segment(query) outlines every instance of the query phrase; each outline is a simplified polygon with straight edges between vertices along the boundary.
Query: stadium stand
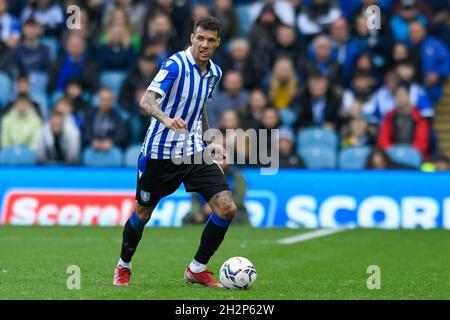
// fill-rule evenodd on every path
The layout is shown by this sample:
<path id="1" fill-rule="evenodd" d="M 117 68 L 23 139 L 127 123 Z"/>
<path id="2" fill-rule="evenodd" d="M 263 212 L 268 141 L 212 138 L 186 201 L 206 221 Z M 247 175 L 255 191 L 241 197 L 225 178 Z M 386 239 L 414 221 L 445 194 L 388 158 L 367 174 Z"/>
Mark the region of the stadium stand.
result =
<path id="1" fill-rule="evenodd" d="M 132 166 L 134 144 L 144 139 L 145 127 L 149 122 L 139 111 L 139 97 L 155 75 L 161 62 L 170 55 L 187 47 L 193 22 L 188 13 L 206 12 L 199 4 L 206 5 L 210 14 L 217 15 L 223 22 L 222 44 L 213 60 L 222 67 L 224 75 L 236 70 L 242 77 L 243 83 L 236 93 L 232 88 L 224 88 L 224 79 L 215 95 L 209 121 L 217 126 L 222 113 L 231 108 L 239 113 L 239 127 L 245 129 L 277 129 L 288 126 L 294 133 L 292 156 L 302 158 L 308 168 L 316 167 L 350 169 L 360 169 L 368 152 L 377 146 L 389 149 L 378 140 L 386 113 L 397 109 L 400 97 L 395 93 L 398 86 L 406 87 L 410 95 L 410 103 L 401 103 L 401 108 L 418 108 L 422 113 L 413 117 L 400 116 L 403 130 L 391 130 L 400 133 L 392 139 L 394 143 L 418 147 L 414 142 L 421 138 L 410 134 L 419 120 L 426 120 L 428 128 L 427 149 L 421 148 L 421 158 L 406 159 L 415 167 L 439 154 L 450 155 L 449 104 L 450 99 L 449 4 L 422 0 L 377 1 L 382 10 L 380 29 L 369 30 L 364 13 L 368 4 L 359 0 L 324 0 L 319 13 L 311 1 L 233 1 L 233 6 L 226 12 L 220 12 L 214 1 L 171 1 L 174 5 L 165 12 L 162 0 L 133 0 L 120 9 L 113 0 L 75 1 L 69 3 L 80 5 L 86 17 L 80 29 L 69 30 L 64 22 L 52 23 L 33 18 L 33 8 L 26 5 L 26 1 L 10 3 L 9 12 L 21 25 L 40 25 L 39 45 L 48 47 L 48 59 L 42 55 L 46 50 L 32 50 L 35 37 L 32 33 L 25 40 L 23 28 L 18 42 L 1 37 L 0 64 L 0 121 L 14 102 L 18 87 L 17 78 L 26 73 L 30 82 L 29 94 L 33 103 L 39 106 L 39 113 L 44 123 L 60 98 L 68 95 L 64 86 L 72 77 L 81 81 L 83 93 L 72 94 L 73 110 L 69 110 L 69 118 L 73 119 L 84 136 L 84 120 L 97 105 L 98 92 L 102 87 L 113 89 L 118 102 L 114 107 L 128 128 L 129 139 L 113 150 L 111 165 Z M 104 165 L 111 161 L 96 155 L 88 161 L 83 157 L 79 164 Z M 69 2 L 48 1 L 48 9 L 64 11 Z M 110 37 L 112 24 L 121 38 L 121 48 L 116 48 Z M 397 152 L 390 150 L 389 155 L 403 161 L 404 148 Z M 224 96 L 235 105 L 225 107 L 219 98 Z M 141 57 L 150 62 L 147 69 L 139 63 Z M 307 85 L 312 78 L 326 80 Z M 276 115 L 265 113 L 265 109 L 275 109 Z M 427 101 L 427 113 L 423 112 L 423 101 Z M 84 155 L 93 153 L 86 148 Z M 262 94 L 251 94 L 258 89 Z M 230 45 L 237 39 L 237 46 Z M 416 96 L 420 87 L 420 99 Z"/>

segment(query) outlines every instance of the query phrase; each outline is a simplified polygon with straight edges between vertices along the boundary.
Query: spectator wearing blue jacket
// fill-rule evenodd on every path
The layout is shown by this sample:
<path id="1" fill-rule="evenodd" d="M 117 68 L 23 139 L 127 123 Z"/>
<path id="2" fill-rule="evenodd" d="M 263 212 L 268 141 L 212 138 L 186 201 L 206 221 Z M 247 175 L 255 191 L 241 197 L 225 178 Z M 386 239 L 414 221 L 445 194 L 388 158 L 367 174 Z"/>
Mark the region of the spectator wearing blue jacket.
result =
<path id="1" fill-rule="evenodd" d="M 400 3 L 398 14 L 393 16 L 390 21 L 390 25 L 395 41 L 406 42 L 408 39 L 408 33 L 409 25 L 413 22 L 418 22 L 425 26 L 427 25 L 427 20 L 425 16 L 421 15 L 418 9 L 416 0 L 401 0 Z"/>
<path id="2" fill-rule="evenodd" d="M 440 98 L 442 94 L 442 87 L 450 71 L 450 54 L 448 48 L 439 39 L 428 36 L 425 27 L 419 22 L 410 23 L 409 32 L 409 40 L 411 47 L 411 55 L 417 71 L 420 72 L 429 97 L 433 103 L 437 102 Z"/>
<path id="3" fill-rule="evenodd" d="M 351 80 L 354 69 L 354 61 L 356 57 L 361 52 L 361 48 L 357 42 L 351 37 L 350 32 L 349 24 L 345 18 L 341 17 L 332 24 L 330 29 L 336 57 L 338 61 L 342 68 L 343 77 L 344 81 L 344 86 L 347 87 L 350 85 Z"/>

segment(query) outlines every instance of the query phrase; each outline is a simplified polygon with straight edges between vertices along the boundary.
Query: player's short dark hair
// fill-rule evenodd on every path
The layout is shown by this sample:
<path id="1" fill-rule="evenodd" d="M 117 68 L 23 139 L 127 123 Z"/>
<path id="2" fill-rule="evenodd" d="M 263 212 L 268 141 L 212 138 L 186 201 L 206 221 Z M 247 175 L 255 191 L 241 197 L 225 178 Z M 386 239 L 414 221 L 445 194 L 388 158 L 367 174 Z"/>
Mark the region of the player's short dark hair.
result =
<path id="1" fill-rule="evenodd" d="M 217 35 L 220 36 L 221 27 L 221 23 L 220 22 L 217 18 L 210 16 L 205 16 L 201 17 L 195 22 L 193 30 L 194 34 L 199 26 L 200 27 L 205 30 L 213 31 L 217 31 Z"/>

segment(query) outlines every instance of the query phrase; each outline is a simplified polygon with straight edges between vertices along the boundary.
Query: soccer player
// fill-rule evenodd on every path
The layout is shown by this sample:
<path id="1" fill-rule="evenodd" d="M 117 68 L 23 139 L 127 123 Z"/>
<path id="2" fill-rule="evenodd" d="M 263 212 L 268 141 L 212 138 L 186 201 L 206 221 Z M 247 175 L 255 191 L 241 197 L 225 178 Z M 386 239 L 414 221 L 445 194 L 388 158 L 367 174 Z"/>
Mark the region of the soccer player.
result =
<path id="1" fill-rule="evenodd" d="M 159 71 L 140 101 L 141 108 L 152 117 L 138 162 L 138 177 L 135 209 L 124 227 L 121 255 L 114 276 L 113 285 L 128 285 L 131 277 L 131 260 L 141 238 L 144 228 L 159 200 L 177 190 L 182 182 L 188 192 L 199 192 L 214 211 L 204 226 L 198 249 L 191 263 L 187 266 L 184 276 L 186 282 L 198 284 L 209 287 L 222 287 L 212 276 L 213 272 L 205 267 L 214 253 L 218 249 L 235 214 L 236 208 L 228 183 L 222 171 L 217 163 L 209 162 L 177 163 L 174 159 L 189 157 L 193 158 L 209 149 L 205 147 L 202 134 L 208 127 L 208 122 L 205 101 L 209 100 L 222 75 L 221 69 L 210 60 L 220 43 L 220 22 L 214 17 L 201 17 L 196 21 L 191 38 L 191 45 L 187 50 L 179 52 L 164 61 Z M 222 146 L 216 145 L 213 149 L 217 156 L 223 159 L 226 155 Z"/>

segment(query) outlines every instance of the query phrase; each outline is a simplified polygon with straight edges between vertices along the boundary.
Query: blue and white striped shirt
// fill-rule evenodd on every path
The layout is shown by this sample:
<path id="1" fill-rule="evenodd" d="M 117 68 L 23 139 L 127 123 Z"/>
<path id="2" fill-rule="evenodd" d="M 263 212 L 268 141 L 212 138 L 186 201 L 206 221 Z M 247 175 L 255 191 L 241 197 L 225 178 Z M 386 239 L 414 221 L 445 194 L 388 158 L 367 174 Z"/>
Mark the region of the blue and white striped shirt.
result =
<path id="1" fill-rule="evenodd" d="M 221 68 L 210 60 L 208 72 L 203 77 L 200 67 L 196 64 L 189 48 L 177 53 L 163 61 L 161 68 L 147 89 L 158 93 L 162 96 L 158 101 L 162 110 L 171 118 L 180 117 L 186 122 L 189 132 L 178 132 L 169 129 L 157 119 L 152 118 L 142 148 L 142 153 L 152 159 L 167 159 L 188 156 L 201 151 L 205 148 L 202 137 L 202 111 L 205 101 L 209 100 L 222 75 Z"/>

